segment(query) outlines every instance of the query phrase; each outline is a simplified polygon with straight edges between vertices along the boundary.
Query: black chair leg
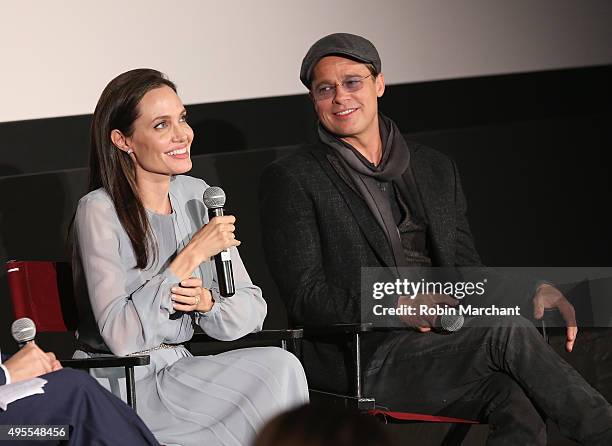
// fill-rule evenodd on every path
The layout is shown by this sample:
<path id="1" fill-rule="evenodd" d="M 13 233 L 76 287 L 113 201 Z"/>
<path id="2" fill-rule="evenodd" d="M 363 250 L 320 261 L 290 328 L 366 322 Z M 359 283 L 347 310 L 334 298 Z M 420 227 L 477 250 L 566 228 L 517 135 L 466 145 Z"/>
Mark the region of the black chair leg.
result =
<path id="1" fill-rule="evenodd" d="M 136 392 L 135 388 L 134 367 L 125 367 L 126 377 L 126 389 L 127 403 L 136 413 Z"/>
<path id="2" fill-rule="evenodd" d="M 300 359 L 300 362 L 302 362 L 301 355 L 301 339 L 291 339 L 288 344 L 288 351 L 292 353 L 298 358 Z"/>
<path id="3" fill-rule="evenodd" d="M 467 435 L 471 427 L 471 424 L 453 424 L 444 438 L 440 446 L 460 446 Z"/>

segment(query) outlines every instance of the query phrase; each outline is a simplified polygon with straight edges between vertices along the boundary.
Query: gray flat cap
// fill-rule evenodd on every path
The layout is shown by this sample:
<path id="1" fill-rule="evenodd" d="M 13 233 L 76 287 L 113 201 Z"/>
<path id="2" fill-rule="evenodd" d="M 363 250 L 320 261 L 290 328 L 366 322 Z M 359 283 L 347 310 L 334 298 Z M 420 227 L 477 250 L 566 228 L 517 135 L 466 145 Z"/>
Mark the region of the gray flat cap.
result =
<path id="1" fill-rule="evenodd" d="M 346 57 L 360 62 L 372 64 L 376 70 L 377 74 L 381 72 L 381 62 L 379 54 L 373 44 L 368 40 L 363 37 L 357 35 L 345 33 L 335 33 L 322 38 L 312 45 L 302 62 L 300 73 L 300 79 L 305 86 L 310 90 L 312 72 L 315 66 L 321 58 L 331 55 L 347 56 Z"/>

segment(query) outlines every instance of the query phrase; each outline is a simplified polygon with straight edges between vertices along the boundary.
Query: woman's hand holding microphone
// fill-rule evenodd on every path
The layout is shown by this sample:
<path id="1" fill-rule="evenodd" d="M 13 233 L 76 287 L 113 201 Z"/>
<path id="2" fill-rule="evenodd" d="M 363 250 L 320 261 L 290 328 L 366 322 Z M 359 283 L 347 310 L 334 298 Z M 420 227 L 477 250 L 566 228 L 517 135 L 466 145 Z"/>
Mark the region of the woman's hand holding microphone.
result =
<path id="1" fill-rule="evenodd" d="M 241 242 L 236 239 L 234 234 L 236 218 L 231 215 L 227 215 L 213 218 L 197 232 L 196 232 L 185 250 L 189 249 L 193 250 L 198 260 L 198 264 L 208 260 L 213 256 L 228 248 L 235 246 L 239 246 Z"/>
<path id="2" fill-rule="evenodd" d="M 174 310 L 188 312 L 194 311 L 207 312 L 212 308 L 214 302 L 210 290 L 202 287 L 202 280 L 191 276 L 192 272 L 203 262 L 224 250 L 234 246 L 238 246 L 242 243 L 234 236 L 236 218 L 232 214 L 213 218 L 198 231 L 194 235 L 188 244 L 177 256 L 172 262 L 169 267 L 174 273 L 182 279 L 179 285 L 171 288 Z"/>

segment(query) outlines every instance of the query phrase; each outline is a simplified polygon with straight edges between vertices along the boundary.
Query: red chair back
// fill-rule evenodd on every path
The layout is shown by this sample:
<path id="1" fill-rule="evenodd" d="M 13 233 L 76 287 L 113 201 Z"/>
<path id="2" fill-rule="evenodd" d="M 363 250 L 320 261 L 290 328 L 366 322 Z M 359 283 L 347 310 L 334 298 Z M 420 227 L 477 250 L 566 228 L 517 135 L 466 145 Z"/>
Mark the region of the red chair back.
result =
<path id="1" fill-rule="evenodd" d="M 7 276 L 15 319 L 27 317 L 33 320 L 36 325 L 38 332 L 63 332 L 75 330 L 77 325 L 77 311 L 72 284 L 72 275 L 70 265 L 65 262 L 41 261 L 19 261 L 13 260 L 6 263 Z"/>

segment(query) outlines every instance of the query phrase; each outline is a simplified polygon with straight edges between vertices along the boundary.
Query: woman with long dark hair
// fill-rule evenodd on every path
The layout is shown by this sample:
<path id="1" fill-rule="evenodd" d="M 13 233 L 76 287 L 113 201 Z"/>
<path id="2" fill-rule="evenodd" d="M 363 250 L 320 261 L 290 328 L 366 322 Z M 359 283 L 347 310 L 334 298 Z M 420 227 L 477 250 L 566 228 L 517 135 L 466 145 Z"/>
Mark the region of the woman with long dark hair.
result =
<path id="1" fill-rule="evenodd" d="M 151 356 L 151 365 L 136 369 L 137 404 L 139 413 L 161 443 L 188 445 L 241 445 L 249 442 L 263 422 L 277 413 L 308 400 L 304 371 L 294 356 L 278 348 L 250 348 L 209 356 L 194 357 L 181 345 L 192 337 L 196 323 L 213 338 L 231 340 L 261 329 L 266 312 L 266 305 L 259 288 L 251 282 L 236 247 L 241 243 L 234 238 L 234 216 L 216 217 L 209 222 L 201 196 L 208 185 L 202 180 L 182 175 L 191 169 L 190 148 L 194 135 L 186 120 L 186 111 L 177 94 L 175 85 L 159 72 L 151 69 L 137 69 L 118 75 L 104 90 L 95 109 L 91 129 L 90 192 L 80 200 L 75 217 L 73 269 L 81 319 L 78 335 L 80 347 L 75 356 L 91 356 L 110 352 L 119 355 L 146 353 Z M 220 297 L 216 274 L 209 259 L 229 247 L 233 264 L 236 293 L 229 298 Z M 117 391 L 120 374 L 91 370 L 103 383 Z"/>

